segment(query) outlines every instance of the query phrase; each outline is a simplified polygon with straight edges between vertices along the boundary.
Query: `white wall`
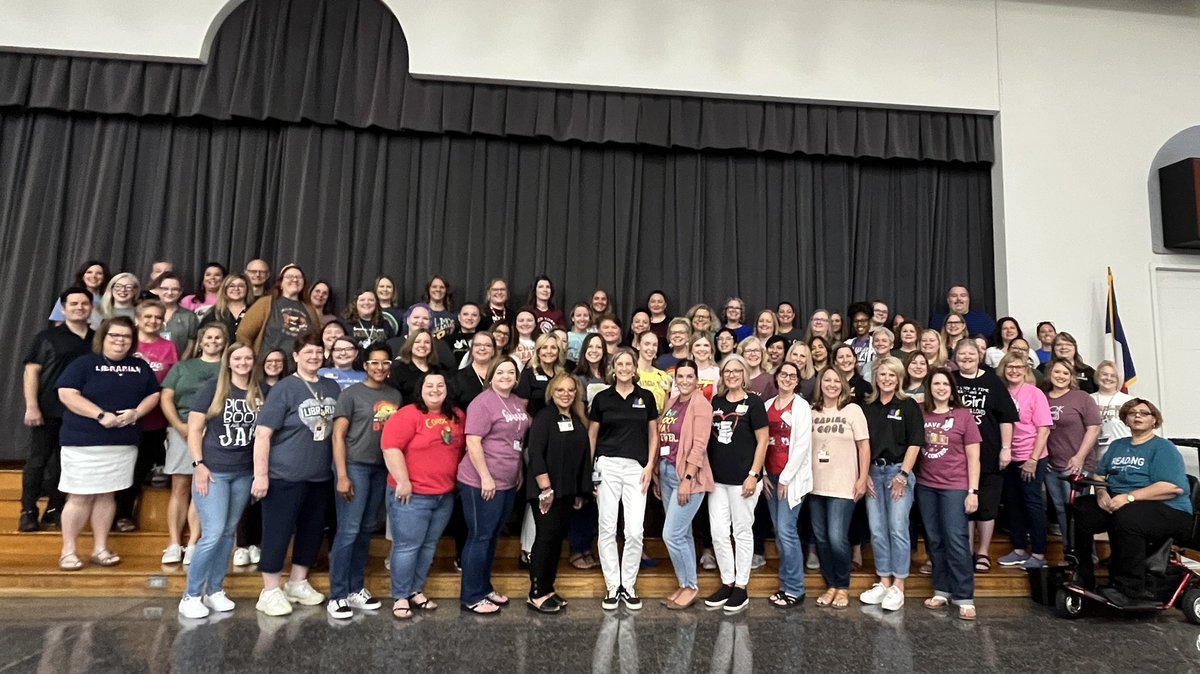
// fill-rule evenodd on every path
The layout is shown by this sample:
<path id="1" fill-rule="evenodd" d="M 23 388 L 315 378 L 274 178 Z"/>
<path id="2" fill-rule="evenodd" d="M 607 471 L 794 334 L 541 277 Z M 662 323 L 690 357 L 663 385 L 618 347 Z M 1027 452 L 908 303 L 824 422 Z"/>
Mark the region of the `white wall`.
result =
<path id="1" fill-rule="evenodd" d="M 1094 363 L 1105 353 L 1102 330 L 1105 266 L 1115 271 L 1124 322 L 1140 369 L 1138 392 L 1158 396 L 1150 290 L 1152 261 L 1200 267 L 1200 258 L 1152 253 L 1147 178 L 1158 149 L 1176 133 L 1195 124 L 1200 102 L 1200 0 L 704 0 L 514 0 L 501 4 L 486 0 L 386 0 L 399 18 L 409 41 L 412 70 L 422 75 L 879 104 L 998 111 L 997 224 L 1000 309 L 1021 319 L 1028 328 L 1048 317 L 1080 339 L 1084 355 Z M 0 0 L 0 45 L 187 58 L 199 57 L 213 16 L 240 0 Z"/>

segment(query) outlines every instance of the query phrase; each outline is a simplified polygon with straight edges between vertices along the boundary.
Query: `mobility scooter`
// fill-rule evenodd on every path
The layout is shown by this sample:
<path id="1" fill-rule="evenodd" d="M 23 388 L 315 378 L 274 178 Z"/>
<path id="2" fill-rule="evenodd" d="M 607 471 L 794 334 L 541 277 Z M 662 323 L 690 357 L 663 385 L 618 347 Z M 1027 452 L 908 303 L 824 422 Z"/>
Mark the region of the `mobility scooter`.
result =
<path id="1" fill-rule="evenodd" d="M 1188 482 L 1193 512 L 1192 528 L 1185 540 L 1166 539 L 1155 544 L 1147 560 L 1147 588 L 1155 599 L 1138 602 L 1117 604 L 1105 595 L 1105 589 L 1090 590 L 1075 581 L 1075 573 L 1078 563 L 1073 541 L 1074 523 L 1073 504 L 1077 496 L 1096 486 L 1104 486 L 1105 482 L 1086 476 L 1075 475 L 1058 477 L 1071 483 L 1072 489 L 1067 514 L 1068 531 L 1064 533 L 1064 552 L 1066 571 L 1054 597 L 1054 611 L 1060 618 L 1073 619 L 1081 617 L 1090 605 L 1101 605 L 1122 614 L 1145 615 L 1175 607 L 1180 609 L 1189 622 L 1200 625 L 1200 566 L 1193 568 L 1186 563 L 1180 548 L 1200 549 L 1200 479 L 1188 474 Z M 1178 447 L 1190 447 L 1200 451 L 1200 439 L 1170 439 Z"/>

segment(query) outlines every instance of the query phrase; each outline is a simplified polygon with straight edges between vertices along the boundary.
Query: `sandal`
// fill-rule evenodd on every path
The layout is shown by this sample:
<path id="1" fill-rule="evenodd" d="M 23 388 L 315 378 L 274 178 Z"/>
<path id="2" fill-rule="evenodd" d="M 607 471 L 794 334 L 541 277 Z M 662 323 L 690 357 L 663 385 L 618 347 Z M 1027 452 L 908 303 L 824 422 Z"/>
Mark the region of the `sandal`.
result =
<path id="1" fill-rule="evenodd" d="M 991 571 L 992 567 L 991 561 L 988 555 L 982 554 L 976 554 L 974 557 L 974 569 L 976 573 L 987 573 Z"/>
<path id="2" fill-rule="evenodd" d="M 972 604 L 959 605 L 959 618 L 965 621 L 975 621 L 977 616 L 975 606 Z"/>
<path id="3" fill-rule="evenodd" d="M 772 605 L 778 608 L 791 608 L 799 604 L 800 598 L 789 594 L 783 591 L 779 591 L 772 595 L 769 600 Z"/>
<path id="4" fill-rule="evenodd" d="M 67 553 L 69 554 L 62 555 L 59 560 L 59 569 L 65 571 L 77 571 L 82 569 L 84 565 L 78 556 L 74 553 Z"/>
<path id="5" fill-rule="evenodd" d="M 429 611 L 435 610 L 439 607 L 434 601 L 428 598 L 420 591 L 409 596 L 408 600 L 411 606 L 415 609 Z M 422 600 L 418 600 L 417 597 L 422 597 Z"/>
<path id="6" fill-rule="evenodd" d="M 414 618 L 414 613 L 411 606 L 402 606 L 400 602 L 409 600 L 397 600 L 393 606 L 392 613 L 394 618 L 398 620 L 408 620 Z"/>
<path id="7" fill-rule="evenodd" d="M 932 575 L 933 565 L 931 560 L 926 560 L 919 569 L 919 573 L 922 575 Z"/>
<path id="8" fill-rule="evenodd" d="M 485 598 L 470 605 L 461 605 L 461 610 L 470 612 L 477 615 L 486 616 L 497 615 L 501 612 L 501 608 L 497 605 Z"/>
<path id="9" fill-rule="evenodd" d="M 587 554 L 583 553 L 577 553 L 570 556 L 569 561 L 574 568 L 578 570 L 587 570 L 593 567 L 588 565 L 587 558 Z"/>
<path id="10" fill-rule="evenodd" d="M 837 590 L 831 606 L 836 609 L 846 609 L 849 605 L 849 599 L 848 590 L 844 589 Z"/>
<path id="11" fill-rule="evenodd" d="M 947 606 L 949 602 L 947 598 L 939 595 L 936 595 L 925 600 L 923 604 L 927 609 L 934 610 L 942 609 Z"/>
<path id="12" fill-rule="evenodd" d="M 526 604 L 529 609 L 536 612 L 546 614 L 551 614 L 560 612 L 563 609 L 561 604 L 553 600 L 553 595 L 543 598 L 540 605 L 531 597 L 527 598 Z"/>
<path id="13" fill-rule="evenodd" d="M 485 599 L 498 607 L 502 607 L 507 606 L 510 602 L 509 598 L 494 591 L 485 596 Z"/>
<path id="14" fill-rule="evenodd" d="M 119 556 L 106 549 L 97 552 L 92 555 L 90 559 L 92 563 L 102 567 L 113 567 L 120 563 L 121 559 Z"/>
<path id="15" fill-rule="evenodd" d="M 821 607 L 826 607 L 831 606 L 836 595 L 836 590 L 829 588 L 821 596 L 816 599 L 816 604 Z"/>
<path id="16" fill-rule="evenodd" d="M 129 518 L 121 518 L 116 521 L 115 526 L 116 531 L 123 533 L 130 533 L 136 531 L 137 527 L 133 520 Z"/>

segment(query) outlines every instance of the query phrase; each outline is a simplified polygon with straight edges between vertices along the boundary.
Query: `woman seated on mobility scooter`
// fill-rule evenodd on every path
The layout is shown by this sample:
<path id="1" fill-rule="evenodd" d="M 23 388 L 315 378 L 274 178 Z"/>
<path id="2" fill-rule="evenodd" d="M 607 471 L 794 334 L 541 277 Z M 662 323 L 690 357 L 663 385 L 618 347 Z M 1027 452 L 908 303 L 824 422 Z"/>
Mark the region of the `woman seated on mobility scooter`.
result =
<path id="1" fill-rule="evenodd" d="M 1143 398 L 1134 398 L 1120 407 L 1119 419 L 1132 430 L 1132 437 L 1115 440 L 1097 466 L 1096 479 L 1106 481 L 1107 487 L 1097 487 L 1095 496 L 1082 496 L 1075 501 L 1074 544 L 1078 561 L 1075 582 L 1088 589 L 1094 589 L 1093 538 L 1096 533 L 1107 530 L 1111 546 L 1110 575 L 1112 584 L 1100 592 L 1117 607 L 1158 599 L 1149 595 L 1146 587 L 1147 557 L 1168 538 L 1181 538 L 1190 535 L 1193 520 L 1187 477 L 1181 453 L 1175 445 L 1154 433 L 1162 425 L 1162 414 L 1155 405 Z"/>

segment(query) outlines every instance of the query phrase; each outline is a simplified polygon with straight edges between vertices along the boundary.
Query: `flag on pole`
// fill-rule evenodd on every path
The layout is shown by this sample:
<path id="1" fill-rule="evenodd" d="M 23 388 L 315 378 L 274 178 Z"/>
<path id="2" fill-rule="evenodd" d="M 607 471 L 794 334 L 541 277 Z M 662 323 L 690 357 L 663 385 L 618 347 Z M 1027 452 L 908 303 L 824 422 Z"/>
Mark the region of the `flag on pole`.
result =
<path id="1" fill-rule="evenodd" d="M 1110 268 L 1108 268 L 1107 310 L 1106 317 L 1105 333 L 1111 336 L 1114 362 L 1121 368 L 1121 383 L 1120 391 L 1128 393 L 1128 387 L 1136 381 L 1136 371 L 1126 336 L 1118 312 L 1113 275 Z"/>

